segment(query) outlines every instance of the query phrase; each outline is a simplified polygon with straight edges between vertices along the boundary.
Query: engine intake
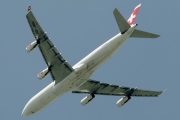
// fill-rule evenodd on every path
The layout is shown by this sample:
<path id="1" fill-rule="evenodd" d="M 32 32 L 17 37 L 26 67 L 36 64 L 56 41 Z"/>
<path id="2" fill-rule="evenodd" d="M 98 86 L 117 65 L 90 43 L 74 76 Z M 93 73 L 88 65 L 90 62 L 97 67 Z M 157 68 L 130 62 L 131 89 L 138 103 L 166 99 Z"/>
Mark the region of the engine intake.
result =
<path id="1" fill-rule="evenodd" d="M 130 96 L 126 96 L 117 101 L 117 103 L 116 103 L 118 107 L 121 107 L 131 99 L 131 97 Z"/>
<path id="2" fill-rule="evenodd" d="M 91 101 L 95 96 L 94 94 L 91 94 L 87 96 L 81 100 L 81 105 L 85 106 L 85 105 Z"/>
<path id="3" fill-rule="evenodd" d="M 50 72 L 49 68 L 47 68 L 45 69 L 38 74 L 37 76 L 39 80 L 41 80 L 45 77 L 46 77 L 49 72 Z"/>
<path id="4" fill-rule="evenodd" d="M 30 53 L 33 49 L 34 51 L 34 48 L 36 48 L 38 44 L 37 41 L 35 41 L 33 42 L 26 47 L 26 51 Z"/>

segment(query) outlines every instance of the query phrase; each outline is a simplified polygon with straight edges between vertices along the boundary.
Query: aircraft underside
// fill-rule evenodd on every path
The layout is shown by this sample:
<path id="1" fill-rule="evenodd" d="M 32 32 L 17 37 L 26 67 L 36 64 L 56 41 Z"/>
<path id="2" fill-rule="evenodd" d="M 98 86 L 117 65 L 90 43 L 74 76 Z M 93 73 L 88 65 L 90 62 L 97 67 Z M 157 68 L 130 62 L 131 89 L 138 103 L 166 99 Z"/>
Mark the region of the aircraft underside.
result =
<path id="1" fill-rule="evenodd" d="M 117 106 L 120 107 L 124 105 L 127 101 L 131 99 L 132 96 L 137 96 L 156 97 L 164 91 L 157 91 L 143 90 L 135 88 L 126 87 L 104 83 L 94 80 L 90 79 L 91 75 L 95 72 L 95 70 L 108 60 L 121 46 L 129 37 L 152 38 L 156 38 L 160 36 L 158 35 L 142 31 L 135 29 L 137 26 L 137 24 L 134 24 L 135 19 L 141 5 L 138 5 L 134 10 L 127 22 L 116 8 L 113 12 L 119 28 L 120 32 L 116 35 L 93 51 L 72 67 L 61 55 L 53 44 L 50 39 L 40 26 L 33 14 L 30 8 L 28 8 L 28 12 L 26 16 L 31 29 L 34 36 L 36 40 L 26 47 L 27 52 L 31 52 L 33 50 L 38 46 L 47 66 L 47 68 L 40 72 L 37 77 L 41 80 L 49 74 L 50 74 L 53 82 L 46 87 L 29 100 L 23 110 L 22 115 L 27 116 L 37 113 L 59 97 L 68 92 L 72 91 L 72 93 L 82 93 L 89 94 L 81 100 L 81 104 L 85 105 L 91 101 L 96 95 L 107 95 L 122 96 L 124 97 L 117 101 Z"/>

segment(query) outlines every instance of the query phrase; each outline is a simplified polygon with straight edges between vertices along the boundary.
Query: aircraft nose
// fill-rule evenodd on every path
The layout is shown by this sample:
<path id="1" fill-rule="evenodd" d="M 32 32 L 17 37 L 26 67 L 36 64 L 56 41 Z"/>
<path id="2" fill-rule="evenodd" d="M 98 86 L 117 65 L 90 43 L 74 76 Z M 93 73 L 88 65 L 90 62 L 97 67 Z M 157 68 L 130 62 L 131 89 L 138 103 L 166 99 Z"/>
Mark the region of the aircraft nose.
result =
<path id="1" fill-rule="evenodd" d="M 31 108 L 31 105 L 28 103 L 27 103 L 22 112 L 22 116 L 29 116 L 35 113 Z"/>
<path id="2" fill-rule="evenodd" d="M 26 117 L 27 116 L 29 115 L 28 112 L 27 112 L 23 110 L 21 115 Z"/>
<path id="3" fill-rule="evenodd" d="M 24 109 L 22 112 L 22 116 L 30 116 L 30 115 L 34 114 L 34 112 L 27 109 Z"/>

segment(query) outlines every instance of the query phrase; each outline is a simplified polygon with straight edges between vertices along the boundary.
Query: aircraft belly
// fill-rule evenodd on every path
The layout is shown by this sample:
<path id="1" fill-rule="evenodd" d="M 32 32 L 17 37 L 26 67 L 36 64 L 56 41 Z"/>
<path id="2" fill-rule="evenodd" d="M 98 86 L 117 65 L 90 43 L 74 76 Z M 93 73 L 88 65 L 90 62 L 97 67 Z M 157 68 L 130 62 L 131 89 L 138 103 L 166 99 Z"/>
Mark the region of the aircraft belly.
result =
<path id="1" fill-rule="evenodd" d="M 68 76 L 62 81 L 55 85 L 53 91 L 55 94 L 59 96 L 60 95 L 62 95 L 68 92 L 73 90 L 78 87 L 84 83 L 89 79 L 92 74 L 92 73 L 86 70 L 83 72 L 85 74 L 78 75 L 74 72 L 72 73 Z"/>

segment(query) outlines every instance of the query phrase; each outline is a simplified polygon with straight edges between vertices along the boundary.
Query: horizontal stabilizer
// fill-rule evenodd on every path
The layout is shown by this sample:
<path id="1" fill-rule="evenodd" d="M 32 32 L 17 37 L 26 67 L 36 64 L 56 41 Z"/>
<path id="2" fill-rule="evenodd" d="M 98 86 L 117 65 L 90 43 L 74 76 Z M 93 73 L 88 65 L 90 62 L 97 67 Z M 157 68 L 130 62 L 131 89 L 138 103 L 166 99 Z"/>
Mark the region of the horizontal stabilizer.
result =
<path id="1" fill-rule="evenodd" d="M 116 8 L 113 12 L 115 18 L 118 25 L 119 29 L 121 32 L 122 33 L 126 32 L 130 27 L 130 26 L 123 16 L 121 14 Z"/>
<path id="2" fill-rule="evenodd" d="M 130 37 L 141 38 L 156 38 L 160 36 L 160 35 L 155 34 L 143 31 L 142 31 L 135 29 L 134 31 L 130 36 Z"/>

